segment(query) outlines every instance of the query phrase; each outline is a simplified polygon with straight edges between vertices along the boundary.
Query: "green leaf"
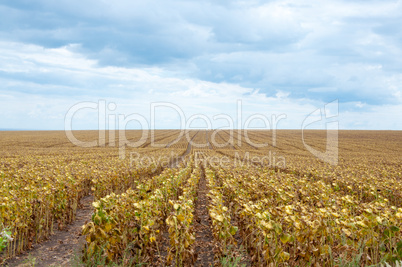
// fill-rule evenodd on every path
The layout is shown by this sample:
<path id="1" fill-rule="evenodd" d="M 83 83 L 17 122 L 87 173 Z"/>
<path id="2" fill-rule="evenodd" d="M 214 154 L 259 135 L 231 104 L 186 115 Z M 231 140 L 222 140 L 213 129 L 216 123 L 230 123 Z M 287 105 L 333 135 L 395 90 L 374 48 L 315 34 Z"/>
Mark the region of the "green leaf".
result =
<path id="1" fill-rule="evenodd" d="M 397 245 L 397 250 L 401 250 L 402 252 L 402 240 L 398 242 Z"/>
<path id="2" fill-rule="evenodd" d="M 274 230 L 278 235 L 282 233 L 282 227 L 281 229 L 280 225 L 276 224 L 274 224 Z"/>
<path id="3" fill-rule="evenodd" d="M 238 230 L 238 227 L 232 226 L 231 226 L 230 230 L 230 234 L 233 235 L 235 235 Z"/>
<path id="4" fill-rule="evenodd" d="M 283 261 L 288 261 L 290 258 L 290 254 L 288 252 L 282 251 L 279 255 L 280 259 Z"/>
<path id="5" fill-rule="evenodd" d="M 95 251 L 95 246 L 96 246 L 95 242 L 92 242 L 89 246 L 87 252 L 88 257 L 91 258 L 92 254 L 93 255 Z"/>
<path id="6" fill-rule="evenodd" d="M 283 233 L 280 237 L 281 242 L 285 244 L 289 242 L 293 241 L 293 237 L 289 234 Z"/>

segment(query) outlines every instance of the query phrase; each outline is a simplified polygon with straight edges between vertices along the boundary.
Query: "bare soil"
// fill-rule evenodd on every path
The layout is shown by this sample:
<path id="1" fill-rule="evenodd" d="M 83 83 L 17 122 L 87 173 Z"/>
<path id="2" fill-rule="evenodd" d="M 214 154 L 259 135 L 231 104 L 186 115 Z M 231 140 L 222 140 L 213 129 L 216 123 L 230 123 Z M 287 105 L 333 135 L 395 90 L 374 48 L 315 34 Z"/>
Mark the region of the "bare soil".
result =
<path id="1" fill-rule="evenodd" d="M 50 239 L 39 244 L 35 244 L 32 249 L 5 262 L 5 266 L 33 266 L 37 267 L 54 266 L 80 266 L 78 261 L 86 239 L 81 234 L 83 225 L 91 219 L 93 209 L 92 208 L 93 196 L 87 196 L 80 200 L 82 208 L 77 211 L 76 220 L 71 224 L 66 226 L 64 230 L 59 231 L 55 225 L 55 234 L 50 237 Z"/>
<path id="2" fill-rule="evenodd" d="M 238 230 L 234 236 L 234 237 L 236 241 L 236 245 L 233 249 L 232 253 L 232 257 L 240 258 L 239 266 L 252 266 L 252 262 L 251 258 L 243 244 L 243 239 L 239 233 L 239 231 Z M 231 225 L 239 227 L 238 217 L 237 219 L 234 215 L 231 218 Z"/>
<path id="3" fill-rule="evenodd" d="M 169 167 L 172 168 L 176 168 L 179 164 L 180 162 L 184 161 L 185 157 L 189 154 L 191 153 L 192 149 L 192 141 L 199 132 L 198 130 L 195 135 L 192 137 L 187 146 L 187 148 L 185 152 L 179 157 L 181 158 L 175 159 L 171 162 L 170 161 Z"/>
<path id="4" fill-rule="evenodd" d="M 195 250 L 197 257 L 196 261 L 195 266 L 200 266 L 205 267 L 214 265 L 214 245 L 212 232 L 211 227 L 211 221 L 207 210 L 208 202 L 207 193 L 209 190 L 206 185 L 205 173 L 203 171 L 200 179 L 196 203 L 195 204 L 195 212 L 194 216 L 195 220 Z"/>

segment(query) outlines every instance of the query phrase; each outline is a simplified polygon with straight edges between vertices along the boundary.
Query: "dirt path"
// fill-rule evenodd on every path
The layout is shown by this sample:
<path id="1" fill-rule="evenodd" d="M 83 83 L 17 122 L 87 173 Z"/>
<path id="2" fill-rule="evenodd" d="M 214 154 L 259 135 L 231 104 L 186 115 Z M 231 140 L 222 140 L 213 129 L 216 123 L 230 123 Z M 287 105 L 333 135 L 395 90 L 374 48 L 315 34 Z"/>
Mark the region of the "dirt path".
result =
<path id="1" fill-rule="evenodd" d="M 208 131 L 206 131 L 206 140 L 208 147 L 208 148 L 212 150 L 213 148 L 210 142 L 209 141 L 208 135 Z"/>
<path id="2" fill-rule="evenodd" d="M 211 223 L 207 208 L 208 202 L 207 195 L 208 189 L 206 185 L 205 173 L 203 169 L 199 184 L 197 199 L 195 205 L 195 238 L 196 236 L 195 245 L 195 249 L 197 256 L 195 266 L 200 266 L 204 267 L 209 266 L 213 266 L 214 260 L 214 248 L 213 237 L 211 229 Z"/>
<path id="3" fill-rule="evenodd" d="M 240 235 L 238 230 L 234 236 L 235 239 L 237 244 L 234 247 L 232 252 L 232 256 L 238 258 L 240 258 L 239 266 L 243 266 L 247 267 L 252 266 L 252 261 L 250 256 L 247 252 L 247 249 L 244 247 L 243 242 L 244 241 L 242 237 Z M 231 225 L 239 227 L 239 222 L 237 217 L 233 216 L 231 218 Z"/>
<path id="4" fill-rule="evenodd" d="M 159 244 L 158 250 L 152 260 L 152 263 L 148 266 L 153 266 L 151 267 L 158 266 L 166 266 L 167 259 L 169 247 L 170 247 L 170 240 L 168 230 L 166 225 L 164 225 L 162 231 L 161 238 L 162 239 L 158 241 L 160 245 Z"/>
<path id="5" fill-rule="evenodd" d="M 169 165 L 170 168 L 174 168 L 177 167 L 180 162 L 184 161 L 185 157 L 189 154 L 191 153 L 192 149 L 192 141 L 199 132 L 198 130 L 197 132 L 191 139 L 188 143 L 187 149 L 186 150 L 179 158 L 172 161 Z"/>
<path id="6" fill-rule="evenodd" d="M 5 262 L 5 266 L 33 266 L 37 267 L 54 266 L 75 266 L 79 265 L 77 259 L 85 242 L 84 236 L 80 235 L 82 230 L 81 226 L 91 219 L 93 209 L 92 208 L 93 196 L 86 196 L 81 200 L 82 208 L 77 211 L 76 221 L 65 228 L 67 229 L 60 231 L 55 229 L 55 234 L 50 237 L 50 239 L 39 244 L 35 244 L 33 249 L 30 250 Z"/>

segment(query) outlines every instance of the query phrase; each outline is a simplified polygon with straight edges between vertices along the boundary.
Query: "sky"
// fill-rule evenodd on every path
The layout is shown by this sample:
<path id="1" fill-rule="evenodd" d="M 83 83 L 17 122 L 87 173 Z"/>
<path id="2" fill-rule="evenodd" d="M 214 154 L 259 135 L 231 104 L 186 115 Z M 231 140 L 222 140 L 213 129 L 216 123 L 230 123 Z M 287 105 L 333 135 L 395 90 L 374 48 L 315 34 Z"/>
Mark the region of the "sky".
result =
<path id="1" fill-rule="evenodd" d="M 292 129 L 313 128 L 324 129 L 333 121 L 339 129 L 386 130 L 402 130 L 402 1 L 381 0 L 263 1 L 223 1 L 202 0 L 198 1 L 60 0 L 2 0 L 0 6 L 0 129 L 22 129 L 45 130 L 117 128 L 243 128 Z"/>

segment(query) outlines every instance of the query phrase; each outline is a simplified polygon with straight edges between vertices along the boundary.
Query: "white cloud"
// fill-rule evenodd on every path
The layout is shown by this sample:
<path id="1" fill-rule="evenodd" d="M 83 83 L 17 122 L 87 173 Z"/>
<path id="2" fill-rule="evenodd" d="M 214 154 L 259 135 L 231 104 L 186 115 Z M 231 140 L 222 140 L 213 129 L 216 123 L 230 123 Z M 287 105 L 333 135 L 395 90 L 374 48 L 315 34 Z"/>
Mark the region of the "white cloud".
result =
<path id="1" fill-rule="evenodd" d="M 225 113 L 235 118 L 238 99 L 243 101 L 243 112 L 245 116 L 256 113 L 261 113 L 269 117 L 277 112 L 287 113 L 289 118 L 297 120 L 301 110 L 307 112 L 314 107 L 311 100 L 298 102 L 288 99 L 288 93 L 278 92 L 277 97 L 268 97 L 264 94 L 252 89 L 233 84 L 208 82 L 195 79 L 170 77 L 167 72 L 159 68 L 142 69 L 118 67 L 100 67 L 92 60 L 88 60 L 80 54 L 70 51 L 68 47 L 56 49 L 48 49 L 38 46 L 18 44 L 9 44 L 2 42 L 0 46 L 0 53 L 7 51 L 8 57 L 0 64 L 0 68 L 7 69 L 9 64 L 7 58 L 12 58 L 13 64 L 29 66 L 19 71 L 29 73 L 30 77 L 38 75 L 42 69 L 46 69 L 51 80 L 53 76 L 57 77 L 51 85 L 46 81 L 33 82 L 29 79 L 25 81 L 21 79 L 3 78 L 1 95 L 8 95 L 2 100 L 1 117 L 2 128 L 20 128 L 59 129 L 63 128 L 63 118 L 71 106 L 83 101 L 90 101 L 97 102 L 101 99 L 118 104 L 116 112 L 127 115 L 133 113 L 138 113 L 145 117 L 149 118 L 149 107 L 152 102 L 168 101 L 180 107 L 188 118 L 193 114 L 199 113 L 207 115 L 211 118 L 215 115 Z M 97 120 L 92 117 L 81 117 L 81 122 L 75 123 L 79 127 L 96 127 Z M 70 78 L 87 82 L 79 82 L 75 85 L 65 86 L 57 81 Z M 103 88 L 92 88 L 92 82 L 96 85 L 102 84 Z M 160 120 L 159 127 L 168 127 L 169 123 L 165 124 Z M 294 109 L 295 114 L 289 112 Z M 15 51 L 10 48 L 17 47 Z"/>
<path id="2" fill-rule="evenodd" d="M 14 2 L 0 4 L 0 14 L 7 23 L 0 24 L 0 85 L 1 109 L 0 128 L 61 128 L 63 115 L 70 106 L 80 101 L 96 101 L 104 99 L 118 103 L 118 112 L 128 114 L 134 112 L 149 113 L 149 102 L 168 101 L 179 105 L 187 115 L 203 112 L 209 116 L 223 112 L 236 116 L 236 100 L 242 99 L 245 116 L 259 112 L 289 115 L 282 127 L 299 128 L 304 116 L 327 102 L 338 99 L 341 104 L 340 125 L 345 128 L 367 128 L 401 129 L 395 119 L 402 105 L 402 60 L 401 1 L 298 1 L 294 0 L 276 1 L 147 1 L 57 1 L 41 0 L 34 4 Z M 173 122 L 167 114 L 162 114 L 167 127 Z M 90 119 L 78 127 L 95 127 Z M 392 113 L 384 117 L 377 114 Z"/>

